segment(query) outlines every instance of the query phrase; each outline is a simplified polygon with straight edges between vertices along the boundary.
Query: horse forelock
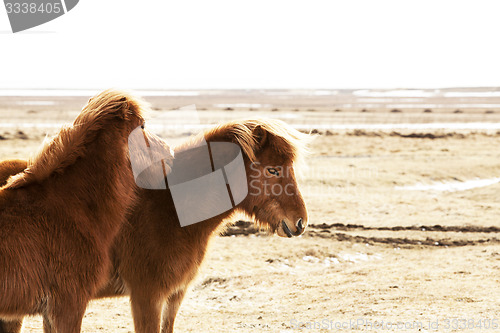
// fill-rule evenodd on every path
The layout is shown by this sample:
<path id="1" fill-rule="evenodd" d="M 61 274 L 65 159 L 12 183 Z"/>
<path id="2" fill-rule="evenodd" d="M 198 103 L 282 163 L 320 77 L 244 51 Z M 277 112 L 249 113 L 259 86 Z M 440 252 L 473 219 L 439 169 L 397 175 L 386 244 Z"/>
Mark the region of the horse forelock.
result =
<path id="1" fill-rule="evenodd" d="M 77 158 L 85 155 L 88 145 L 93 142 L 99 132 L 118 117 L 128 121 L 134 117 L 141 121 L 143 117 L 143 110 L 148 110 L 148 104 L 142 100 L 126 92 L 122 91 L 109 89 L 90 99 L 72 125 L 62 127 L 58 134 L 51 138 L 46 137 L 39 150 L 28 162 L 28 166 L 25 171 L 11 177 L 3 188 L 18 188 L 32 183 L 41 182 L 52 174 L 60 172 L 75 162 Z"/>
<path id="2" fill-rule="evenodd" d="M 311 135 L 300 132 L 284 122 L 280 120 L 272 119 L 252 119 L 235 121 L 219 125 L 213 128 L 206 130 L 203 134 L 206 141 L 217 141 L 223 139 L 234 142 L 240 146 L 244 155 L 252 162 L 256 162 L 258 153 L 261 149 L 259 139 L 254 130 L 259 127 L 267 133 L 265 147 L 270 149 L 275 154 L 279 156 L 283 159 L 295 164 L 302 164 L 303 159 L 309 153 L 308 146 L 312 138 Z"/>

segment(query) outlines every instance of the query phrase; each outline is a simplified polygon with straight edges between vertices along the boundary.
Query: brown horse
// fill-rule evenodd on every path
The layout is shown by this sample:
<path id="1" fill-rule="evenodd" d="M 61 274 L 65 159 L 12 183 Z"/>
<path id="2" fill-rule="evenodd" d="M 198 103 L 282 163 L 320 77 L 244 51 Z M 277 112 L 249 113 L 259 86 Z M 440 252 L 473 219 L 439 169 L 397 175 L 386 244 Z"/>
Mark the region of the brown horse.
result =
<path id="1" fill-rule="evenodd" d="M 56 332 L 80 332 L 81 323 L 88 301 L 106 284 L 111 266 L 110 249 L 129 208 L 136 200 L 135 186 L 128 155 L 128 138 L 131 131 L 143 123 L 142 110 L 144 106 L 141 101 L 123 92 L 108 90 L 91 99 L 70 127 L 65 127 L 52 139 L 44 143 L 39 153 L 27 163 L 21 163 L 24 171 L 10 178 L 0 190 L 0 318 L 11 320 L 33 314 L 43 314 L 47 324 Z M 20 324 L 13 322 L 0 326 L 0 332 L 15 331 Z M 13 167 L 20 166 L 18 161 L 5 166 Z"/>
<path id="2" fill-rule="evenodd" d="M 252 218 L 262 227 L 270 229 L 285 238 L 302 234 L 307 224 L 307 213 L 304 201 L 297 187 L 294 172 L 294 162 L 298 161 L 310 138 L 277 120 L 252 120 L 227 123 L 211 129 L 175 149 L 174 170 L 201 163 L 199 154 L 193 154 L 190 148 L 197 147 L 200 140 L 205 139 L 209 144 L 213 142 L 232 142 L 241 147 L 248 184 L 248 195 L 235 208 L 199 223 L 181 228 L 171 192 L 167 190 L 139 190 L 138 202 L 116 239 L 112 252 L 114 264 L 114 275 L 108 282 L 107 287 L 100 291 L 98 297 L 130 295 L 136 333 L 173 332 L 174 320 L 187 288 L 194 278 L 204 258 L 210 238 L 222 230 L 236 212 L 241 212 Z M 14 161 L 0 163 L 0 174 L 15 174 L 24 168 L 23 161 Z M 45 332 L 50 332 L 50 325 L 44 324 Z M 22 322 L 9 324 L 20 328 Z M 217 193 L 206 193 L 203 195 L 217 195 Z"/>

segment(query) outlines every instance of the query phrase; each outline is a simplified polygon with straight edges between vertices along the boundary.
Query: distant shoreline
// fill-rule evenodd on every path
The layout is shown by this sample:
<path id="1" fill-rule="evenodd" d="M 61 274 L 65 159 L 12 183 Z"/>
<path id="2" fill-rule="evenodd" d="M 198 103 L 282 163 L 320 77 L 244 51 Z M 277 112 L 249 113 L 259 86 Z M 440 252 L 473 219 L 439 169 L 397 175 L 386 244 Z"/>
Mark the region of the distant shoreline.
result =
<path id="1" fill-rule="evenodd" d="M 470 88 L 443 88 L 421 89 L 406 88 L 386 89 L 131 89 L 144 96 L 156 96 L 160 97 L 169 96 L 175 97 L 190 96 L 213 95 L 249 95 L 286 96 L 315 96 L 320 97 L 353 95 L 357 97 L 378 98 L 382 97 L 391 98 L 413 98 L 446 97 L 479 98 L 500 97 L 500 87 L 472 87 Z M 101 91 L 103 89 L 0 89 L 0 96 L 7 97 L 40 97 L 44 96 L 51 97 L 71 97 L 92 96 Z"/>

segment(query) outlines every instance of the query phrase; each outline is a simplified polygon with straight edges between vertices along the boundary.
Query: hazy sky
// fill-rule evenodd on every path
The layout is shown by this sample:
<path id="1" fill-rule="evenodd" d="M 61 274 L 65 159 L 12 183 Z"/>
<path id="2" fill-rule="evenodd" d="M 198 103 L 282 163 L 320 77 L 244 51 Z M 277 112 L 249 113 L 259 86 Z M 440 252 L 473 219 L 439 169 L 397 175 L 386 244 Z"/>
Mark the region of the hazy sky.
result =
<path id="1" fill-rule="evenodd" d="M 23 33 L 11 34 L 5 9 L 0 6 L 0 88 L 104 88 L 109 87 L 170 89 L 177 88 L 368 88 L 474 86 L 500 86 L 500 1 L 459 1 L 455 0 L 411 1 L 346 0 L 342 1 L 282 1 L 278 0 L 224 1 L 80 0 L 79 4 L 67 14 L 53 21 Z"/>

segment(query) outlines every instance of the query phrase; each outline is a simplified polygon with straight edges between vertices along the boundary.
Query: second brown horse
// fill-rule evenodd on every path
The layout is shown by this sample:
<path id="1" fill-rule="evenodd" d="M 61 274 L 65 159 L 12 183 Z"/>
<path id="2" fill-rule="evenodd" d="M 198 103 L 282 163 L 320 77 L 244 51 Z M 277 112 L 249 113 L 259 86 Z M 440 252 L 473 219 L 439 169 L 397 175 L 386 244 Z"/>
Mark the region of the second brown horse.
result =
<path id="1" fill-rule="evenodd" d="M 210 238 L 222 230 L 235 212 L 243 212 L 263 227 L 270 229 L 283 237 L 290 237 L 302 234 L 307 224 L 307 214 L 306 207 L 297 185 L 294 172 L 294 164 L 305 150 L 310 137 L 277 120 L 248 120 L 228 123 L 213 128 L 175 149 L 174 169 L 184 167 L 175 163 L 197 164 L 196 157 L 189 157 L 189 150 L 204 138 L 208 142 L 232 142 L 240 146 L 243 155 L 249 188 L 248 196 L 233 209 L 202 222 L 184 227 L 180 226 L 172 196 L 169 190 L 138 190 L 139 200 L 126 224 L 121 229 L 112 252 L 114 263 L 114 274 L 97 297 L 107 297 L 130 295 L 135 328 L 137 333 L 172 333 L 175 318 L 188 286 L 193 281 L 204 258 Z M 3 179 L 24 169 L 25 161 L 14 160 L 0 163 L 0 175 Z M 45 333 L 54 332 L 49 322 L 44 318 Z M 11 323 L 3 322 L 4 326 L 21 327 L 21 321 Z M 17 333 L 19 329 L 11 331 Z"/>

